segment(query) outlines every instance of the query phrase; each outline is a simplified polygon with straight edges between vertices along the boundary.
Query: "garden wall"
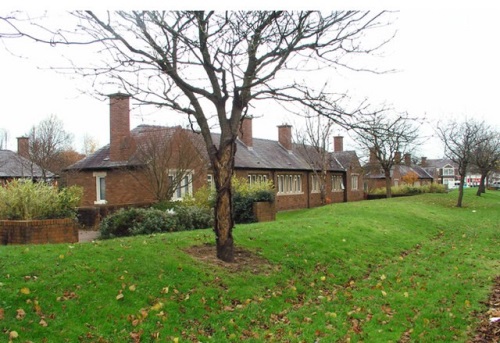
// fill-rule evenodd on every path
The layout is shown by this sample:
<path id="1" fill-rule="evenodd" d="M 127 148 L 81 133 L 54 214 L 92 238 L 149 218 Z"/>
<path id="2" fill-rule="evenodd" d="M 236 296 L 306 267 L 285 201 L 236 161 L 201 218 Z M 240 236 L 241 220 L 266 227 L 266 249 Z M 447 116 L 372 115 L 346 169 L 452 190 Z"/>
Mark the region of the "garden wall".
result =
<path id="1" fill-rule="evenodd" d="M 79 241 L 78 231 L 78 227 L 76 223 L 73 219 L 48 219 L 46 220 L 0 220 L 0 244 L 4 245 L 17 244 L 34 244 L 57 243 L 75 243 Z"/>
<path id="2" fill-rule="evenodd" d="M 257 222 L 275 221 L 276 217 L 276 210 L 275 203 L 273 202 L 254 202 L 253 205 L 253 211 Z"/>

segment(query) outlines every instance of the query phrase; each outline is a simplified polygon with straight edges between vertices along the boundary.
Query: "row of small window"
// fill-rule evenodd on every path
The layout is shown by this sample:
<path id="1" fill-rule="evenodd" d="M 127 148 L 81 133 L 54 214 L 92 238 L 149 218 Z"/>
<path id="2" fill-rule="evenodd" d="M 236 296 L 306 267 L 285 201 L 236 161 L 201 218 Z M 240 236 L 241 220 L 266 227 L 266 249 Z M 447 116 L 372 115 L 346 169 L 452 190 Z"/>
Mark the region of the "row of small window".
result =
<path id="1" fill-rule="evenodd" d="M 192 173 L 190 172 L 182 178 L 175 190 L 171 200 L 178 200 L 182 199 L 185 195 L 192 194 Z M 96 179 L 96 199 L 95 204 L 106 204 L 106 172 L 95 172 L 94 176 Z M 169 177 L 169 181 L 172 182 L 174 181 L 174 176 L 170 175 Z"/>

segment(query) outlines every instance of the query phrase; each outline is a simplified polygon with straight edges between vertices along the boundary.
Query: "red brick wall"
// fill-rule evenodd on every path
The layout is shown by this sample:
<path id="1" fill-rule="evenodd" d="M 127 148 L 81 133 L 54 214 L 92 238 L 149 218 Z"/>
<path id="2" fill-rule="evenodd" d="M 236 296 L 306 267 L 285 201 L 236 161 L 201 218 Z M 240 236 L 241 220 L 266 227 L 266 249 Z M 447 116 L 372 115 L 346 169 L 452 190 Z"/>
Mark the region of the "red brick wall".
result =
<path id="1" fill-rule="evenodd" d="M 57 243 L 73 243 L 78 242 L 78 228 L 75 222 L 71 219 L 51 219 L 47 220 L 0 220 L 0 241 L 2 245 L 15 244 L 34 244 Z"/>
<path id="2" fill-rule="evenodd" d="M 276 219 L 276 212 L 275 203 L 265 202 L 257 202 L 253 203 L 253 212 L 258 222 L 262 222 L 273 221 Z"/>

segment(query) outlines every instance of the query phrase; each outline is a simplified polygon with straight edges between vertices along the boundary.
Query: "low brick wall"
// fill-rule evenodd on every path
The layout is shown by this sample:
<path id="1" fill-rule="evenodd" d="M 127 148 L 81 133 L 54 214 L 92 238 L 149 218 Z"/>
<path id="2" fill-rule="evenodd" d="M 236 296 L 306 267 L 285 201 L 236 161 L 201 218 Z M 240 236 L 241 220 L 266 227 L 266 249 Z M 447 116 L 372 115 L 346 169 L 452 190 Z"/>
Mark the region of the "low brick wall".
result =
<path id="1" fill-rule="evenodd" d="M 253 212 L 257 222 L 275 221 L 276 217 L 276 210 L 275 203 L 273 202 L 254 202 L 253 205 Z"/>
<path id="2" fill-rule="evenodd" d="M 113 213 L 122 208 L 129 208 L 134 207 L 145 208 L 150 207 L 153 203 L 138 203 L 136 204 L 131 204 L 109 205 L 100 205 L 81 207 L 77 208 L 77 215 L 78 223 L 82 226 L 87 229 L 93 230 L 97 230 L 100 223 L 105 217 Z"/>
<path id="3" fill-rule="evenodd" d="M 34 244 L 57 243 L 74 243 L 79 241 L 78 227 L 75 221 L 71 219 L 50 219 L 46 220 L 0 220 L 0 244 L 4 245 L 17 244 Z"/>

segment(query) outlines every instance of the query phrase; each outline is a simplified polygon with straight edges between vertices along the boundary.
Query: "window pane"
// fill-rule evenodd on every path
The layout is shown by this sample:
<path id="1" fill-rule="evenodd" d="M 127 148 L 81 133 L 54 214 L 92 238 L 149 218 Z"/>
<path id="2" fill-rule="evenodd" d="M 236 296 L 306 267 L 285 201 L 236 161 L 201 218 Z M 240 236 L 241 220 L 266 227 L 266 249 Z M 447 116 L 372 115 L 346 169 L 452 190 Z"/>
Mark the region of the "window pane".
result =
<path id="1" fill-rule="evenodd" d="M 106 198 L 106 187 L 105 178 L 103 177 L 99 177 L 99 199 L 97 200 L 105 200 Z"/>

